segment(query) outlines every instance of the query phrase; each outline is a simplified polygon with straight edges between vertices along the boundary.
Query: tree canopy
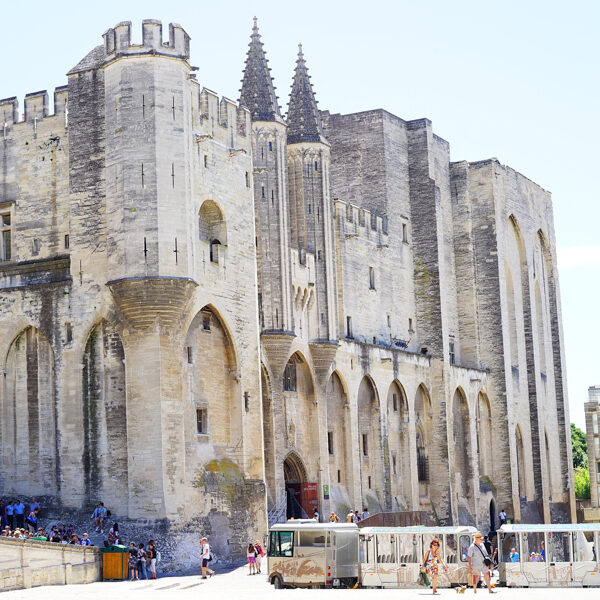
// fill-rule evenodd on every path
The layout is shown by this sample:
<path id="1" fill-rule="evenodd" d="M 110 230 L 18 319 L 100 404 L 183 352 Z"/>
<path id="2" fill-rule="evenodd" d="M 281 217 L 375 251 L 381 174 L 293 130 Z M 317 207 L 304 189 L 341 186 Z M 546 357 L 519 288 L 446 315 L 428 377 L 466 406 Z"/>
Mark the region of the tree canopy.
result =
<path id="1" fill-rule="evenodd" d="M 572 450 L 573 466 L 575 469 L 580 468 L 588 470 L 587 441 L 586 434 L 573 423 L 571 423 L 571 432 Z"/>

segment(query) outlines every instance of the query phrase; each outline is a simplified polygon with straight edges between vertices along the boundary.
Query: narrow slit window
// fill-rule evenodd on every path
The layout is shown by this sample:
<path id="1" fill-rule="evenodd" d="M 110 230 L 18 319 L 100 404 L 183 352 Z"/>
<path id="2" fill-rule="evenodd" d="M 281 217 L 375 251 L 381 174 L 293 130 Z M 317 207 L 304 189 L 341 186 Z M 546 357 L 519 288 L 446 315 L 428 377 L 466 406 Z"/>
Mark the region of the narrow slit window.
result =
<path id="1" fill-rule="evenodd" d="M 12 256 L 11 237 L 11 217 L 10 213 L 0 214 L 0 260 L 5 261 L 10 260 Z"/>
<path id="2" fill-rule="evenodd" d="M 193 351 L 192 346 L 187 346 L 186 351 L 187 349 L 187 363 L 189 364 L 193 364 Z"/>
<path id="3" fill-rule="evenodd" d="M 372 487 L 372 480 L 370 474 L 368 477 L 368 488 L 371 489 Z"/>
<path id="4" fill-rule="evenodd" d="M 337 482 L 340 483 L 341 483 L 341 470 L 338 469 L 337 472 Z"/>
<path id="5" fill-rule="evenodd" d="M 249 173 L 247 170 L 245 173 L 245 183 L 247 188 L 251 187 L 250 186 L 250 180 Z"/>
<path id="6" fill-rule="evenodd" d="M 334 433 L 333 431 L 329 431 L 327 432 L 328 446 L 328 453 L 331 455 L 335 454 L 334 453 Z"/>
<path id="7" fill-rule="evenodd" d="M 284 376 L 284 391 L 297 391 L 297 382 L 296 363 L 290 360 L 285 367 Z"/>
<path id="8" fill-rule="evenodd" d="M 69 234 L 65 234 L 64 239 L 64 247 L 65 249 L 69 249 L 70 247 L 70 238 Z"/>
<path id="9" fill-rule="evenodd" d="M 207 413 L 207 409 L 201 408 L 196 410 L 197 426 L 197 434 L 207 434 L 208 432 Z"/>
<path id="10" fill-rule="evenodd" d="M 396 412 L 398 411 L 397 395 L 398 394 L 394 393 L 392 398 L 393 404 L 393 411 Z"/>
<path id="11" fill-rule="evenodd" d="M 346 319 L 346 335 L 349 339 L 353 337 L 352 332 L 352 320 L 351 316 L 347 316 Z"/>
<path id="12" fill-rule="evenodd" d="M 408 243 L 408 239 L 407 226 L 406 224 L 402 224 L 402 239 L 404 243 Z"/>
<path id="13" fill-rule="evenodd" d="M 362 438 L 363 454 L 364 456 L 368 456 L 368 434 L 362 434 Z"/>
<path id="14" fill-rule="evenodd" d="M 272 152 L 273 148 L 272 150 L 272 143 L 270 140 L 268 143 L 268 148 L 269 152 Z"/>
<path id="15" fill-rule="evenodd" d="M 375 272 L 373 267 L 369 267 L 369 289 L 374 290 L 375 290 Z"/>
<path id="16" fill-rule="evenodd" d="M 203 160 L 204 168 L 208 168 L 208 155 L 204 154 Z"/>

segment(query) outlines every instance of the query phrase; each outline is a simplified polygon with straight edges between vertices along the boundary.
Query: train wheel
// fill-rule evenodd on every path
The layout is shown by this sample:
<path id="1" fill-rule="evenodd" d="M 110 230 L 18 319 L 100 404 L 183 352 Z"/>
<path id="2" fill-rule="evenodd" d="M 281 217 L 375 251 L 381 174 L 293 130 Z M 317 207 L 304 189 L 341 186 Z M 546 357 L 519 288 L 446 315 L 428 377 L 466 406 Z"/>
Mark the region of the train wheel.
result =
<path id="1" fill-rule="evenodd" d="M 278 576 L 276 576 L 272 578 L 272 584 L 275 590 L 276 589 L 283 589 L 283 584 L 280 577 Z"/>

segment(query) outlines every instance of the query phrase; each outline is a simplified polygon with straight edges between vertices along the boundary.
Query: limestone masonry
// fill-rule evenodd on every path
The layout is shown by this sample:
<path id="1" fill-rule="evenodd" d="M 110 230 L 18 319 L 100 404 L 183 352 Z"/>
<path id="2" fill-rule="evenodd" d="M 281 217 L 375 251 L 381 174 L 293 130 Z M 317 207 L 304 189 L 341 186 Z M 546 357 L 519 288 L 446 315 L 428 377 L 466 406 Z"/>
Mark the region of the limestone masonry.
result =
<path id="1" fill-rule="evenodd" d="M 160 21 L 145 20 L 141 45 L 132 43 L 130 22 L 118 23 L 68 74 L 68 85 L 55 89 L 52 115 L 46 90 L 26 95 L 22 119 L 16 97 L 0 100 L 0 495 L 43 495 L 55 505 L 88 510 L 100 499 L 118 516 L 210 532 L 220 554 L 242 555 L 248 539 L 265 533 L 268 521 L 309 514 L 317 507 L 325 520 L 330 512 L 422 510 L 441 522 L 494 527 L 500 508 L 517 521 L 574 521 L 569 424 L 555 239 L 550 193 L 497 160 L 449 162 L 449 144 L 434 133 L 429 119 L 406 121 L 382 109 L 344 115 L 318 109 L 301 47 L 286 117 L 281 114 L 256 21 L 247 54 L 239 104 L 200 86 L 189 60 L 189 37 L 181 26 L 172 23 L 165 42 Z"/>

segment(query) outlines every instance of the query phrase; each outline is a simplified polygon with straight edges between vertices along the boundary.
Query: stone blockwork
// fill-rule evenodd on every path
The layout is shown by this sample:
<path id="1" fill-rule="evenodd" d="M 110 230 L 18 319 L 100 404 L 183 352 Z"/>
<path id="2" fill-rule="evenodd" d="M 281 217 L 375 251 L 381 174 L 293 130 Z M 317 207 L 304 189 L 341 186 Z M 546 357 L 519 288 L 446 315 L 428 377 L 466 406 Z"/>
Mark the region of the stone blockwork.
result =
<path id="1" fill-rule="evenodd" d="M 405 121 L 381 109 L 342 116 L 318 109 L 302 48 L 298 55 L 287 120 L 282 117 L 257 23 L 252 30 L 239 105 L 200 86 L 189 62 L 189 37 L 179 25 L 171 25 L 165 42 L 160 21 L 143 22 L 143 44 L 131 43 L 131 23 L 123 22 L 105 32 L 102 42 L 68 72 L 68 85 L 55 90 L 53 115 L 46 91 L 27 95 L 23 121 L 15 98 L 0 100 L 0 227 L 0 356 L 2 361 L 0 493 L 49 495 L 61 506 L 85 509 L 101 498 L 118 514 L 180 532 L 197 525 L 214 536 L 220 555 L 242 556 L 244 540 L 265 533 L 267 521 L 320 509 L 321 514 L 352 510 L 427 510 L 440 522 L 495 526 L 500 507 L 517 520 L 574 519 L 564 357 L 551 195 L 498 160 L 450 163 L 449 143 L 434 134 L 430 120 Z"/>

